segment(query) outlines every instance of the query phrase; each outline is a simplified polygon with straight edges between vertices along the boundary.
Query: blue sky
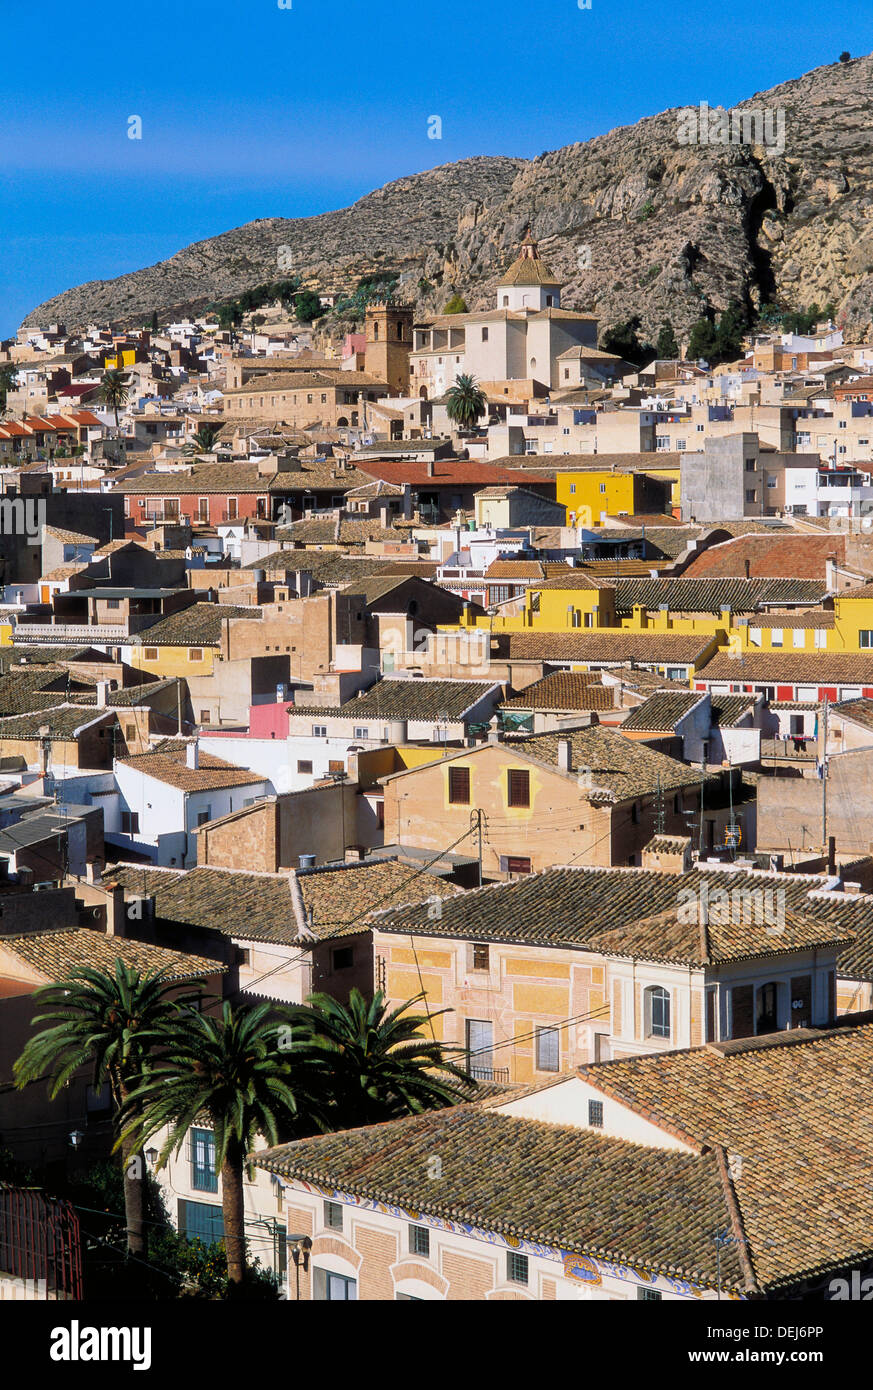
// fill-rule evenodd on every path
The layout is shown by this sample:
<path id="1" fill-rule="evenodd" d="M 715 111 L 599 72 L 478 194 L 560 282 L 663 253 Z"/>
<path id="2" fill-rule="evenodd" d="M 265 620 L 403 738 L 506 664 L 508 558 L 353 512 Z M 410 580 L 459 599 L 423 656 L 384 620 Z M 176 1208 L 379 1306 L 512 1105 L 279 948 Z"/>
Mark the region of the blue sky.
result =
<path id="1" fill-rule="evenodd" d="M 38 10 L 15 4 L 3 15 L 4 73 L 0 112 L 0 336 L 8 335 L 36 302 L 86 279 L 111 277 L 166 257 L 182 246 L 257 217 L 305 215 L 344 205 L 392 178 L 475 154 L 535 155 L 669 107 L 707 101 L 726 105 L 834 59 L 846 48 L 856 57 L 873 49 L 873 8 L 850 0 L 771 0 L 766 8 L 757 0 L 684 0 L 681 9 L 642 0 L 592 0 L 589 11 L 568 0 L 446 0 L 431 8 L 403 0 L 294 0 L 287 10 L 276 0 L 154 0 L 81 15 L 58 0 L 43 0 Z M 443 139 L 427 139 L 428 116 L 442 116 Z M 142 117 L 143 139 L 126 138 L 131 115 Z"/>

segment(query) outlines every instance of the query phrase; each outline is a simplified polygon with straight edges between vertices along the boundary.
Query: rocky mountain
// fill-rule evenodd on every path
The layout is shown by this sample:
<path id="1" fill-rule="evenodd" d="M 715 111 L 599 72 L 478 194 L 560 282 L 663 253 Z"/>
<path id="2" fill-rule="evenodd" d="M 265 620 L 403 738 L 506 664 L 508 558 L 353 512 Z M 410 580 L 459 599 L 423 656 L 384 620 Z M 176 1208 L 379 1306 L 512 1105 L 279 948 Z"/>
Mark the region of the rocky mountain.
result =
<path id="1" fill-rule="evenodd" d="M 792 308 L 833 303 L 847 334 L 860 337 L 873 326 L 873 55 L 820 68 L 748 99 L 729 112 L 675 109 L 528 161 L 506 158 L 475 158 L 395 181 L 346 209 L 306 219 L 258 221 L 187 248 L 167 261 L 109 282 L 90 282 L 44 303 L 25 322 L 66 321 L 68 328 L 101 318 L 140 323 L 152 311 L 191 309 L 291 271 L 324 289 L 352 288 L 361 274 L 383 268 L 404 274 L 400 297 L 416 300 L 421 311 L 440 307 L 453 289 L 463 293 L 471 309 L 492 304 L 494 287 L 530 221 L 544 257 L 565 282 L 565 305 L 598 312 L 603 329 L 636 314 L 652 338 L 666 316 L 681 334 L 707 305 L 720 310 L 735 298 L 752 308 L 774 299 Z M 434 288 L 421 296 L 421 278 Z"/>

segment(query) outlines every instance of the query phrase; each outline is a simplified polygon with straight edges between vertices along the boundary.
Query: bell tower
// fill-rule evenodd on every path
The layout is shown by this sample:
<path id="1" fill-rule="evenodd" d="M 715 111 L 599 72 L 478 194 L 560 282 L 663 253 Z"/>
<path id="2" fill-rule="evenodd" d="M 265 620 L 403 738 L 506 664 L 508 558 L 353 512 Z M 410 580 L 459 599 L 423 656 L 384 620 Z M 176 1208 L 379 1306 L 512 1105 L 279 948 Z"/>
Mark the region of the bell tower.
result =
<path id="1" fill-rule="evenodd" d="M 388 383 L 390 393 L 396 395 L 409 395 L 409 358 L 412 347 L 413 309 L 409 306 L 388 302 L 380 302 L 367 306 L 365 318 L 365 369 L 368 375 Z"/>

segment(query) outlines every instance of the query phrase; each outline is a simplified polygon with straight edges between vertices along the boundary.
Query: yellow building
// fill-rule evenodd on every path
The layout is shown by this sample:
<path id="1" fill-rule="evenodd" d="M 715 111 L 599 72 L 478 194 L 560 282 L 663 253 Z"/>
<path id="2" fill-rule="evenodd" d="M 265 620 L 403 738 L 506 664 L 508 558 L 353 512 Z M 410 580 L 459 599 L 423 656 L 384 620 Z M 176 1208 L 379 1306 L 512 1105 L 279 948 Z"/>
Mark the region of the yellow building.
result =
<path id="1" fill-rule="evenodd" d="M 568 522 L 572 513 L 575 519 L 570 524 L 586 528 L 599 528 L 605 516 L 636 515 L 663 511 L 666 507 L 678 505 L 679 469 L 657 466 L 657 455 L 653 453 L 651 466 L 646 462 L 645 470 L 609 466 L 575 469 L 558 469 L 555 476 L 556 500 L 567 508 Z"/>

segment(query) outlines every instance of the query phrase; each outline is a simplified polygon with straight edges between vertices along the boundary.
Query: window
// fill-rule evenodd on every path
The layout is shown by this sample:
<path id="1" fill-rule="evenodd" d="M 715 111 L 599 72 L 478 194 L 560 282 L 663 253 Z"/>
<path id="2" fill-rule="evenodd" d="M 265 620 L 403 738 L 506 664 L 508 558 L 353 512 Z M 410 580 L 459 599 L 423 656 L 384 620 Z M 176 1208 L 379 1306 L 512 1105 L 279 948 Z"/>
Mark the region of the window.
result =
<path id="1" fill-rule="evenodd" d="M 343 1208 L 341 1203 L 335 1202 L 327 1199 L 324 1203 L 324 1222 L 326 1227 L 330 1229 L 343 1230 Z"/>
<path id="2" fill-rule="evenodd" d="M 558 1072 L 560 1068 L 560 1036 L 558 1028 L 546 1027 L 538 1027 L 536 1031 L 536 1069 L 540 1071 Z"/>
<path id="3" fill-rule="evenodd" d="M 603 1102 L 594 1100 L 589 1100 L 588 1105 L 588 1124 L 592 1127 L 603 1127 Z"/>
<path id="4" fill-rule="evenodd" d="M 794 648 L 804 648 L 805 644 L 805 629 L 792 629 L 792 644 Z"/>
<path id="5" fill-rule="evenodd" d="M 507 797 L 509 807 L 525 808 L 530 806 L 529 774 L 527 770 L 509 769 L 507 775 Z"/>
<path id="6" fill-rule="evenodd" d="M 637 1295 L 638 1301 L 662 1301 L 662 1293 L 654 1289 L 649 1288 L 639 1285 Z"/>
<path id="7" fill-rule="evenodd" d="M 474 1079 L 492 1081 L 493 1077 L 493 1024 L 489 1021 L 469 1019 L 465 1023 L 467 1062 L 467 1070 Z"/>
<path id="8" fill-rule="evenodd" d="M 313 1272 L 313 1295 L 315 1300 L 322 1301 L 353 1301 L 357 1299 L 357 1281 L 352 1278 L 314 1267 Z"/>
<path id="9" fill-rule="evenodd" d="M 745 493 L 745 498 L 746 502 L 751 504 L 756 502 L 756 489 L 747 489 Z"/>
<path id="10" fill-rule="evenodd" d="M 873 647 L 873 630 L 859 630 L 859 647 L 864 648 L 869 648 Z"/>
<path id="11" fill-rule="evenodd" d="M 197 827 L 201 826 L 206 823 L 211 819 L 211 807 L 206 807 L 206 808 L 197 812 Z"/>
<path id="12" fill-rule="evenodd" d="M 500 871 L 510 875 L 527 874 L 532 871 L 530 858 L 518 856 L 506 856 L 500 855 L 499 862 Z"/>
<path id="13" fill-rule="evenodd" d="M 106 599 L 106 605 L 107 609 L 116 609 L 120 608 L 120 600 L 116 598 L 117 599 Z"/>
<path id="14" fill-rule="evenodd" d="M 335 760 L 331 759 L 328 763 L 328 772 L 330 773 L 345 774 L 345 765 L 342 759 Z"/>
<path id="15" fill-rule="evenodd" d="M 429 1237 L 430 1233 L 428 1228 L 409 1224 L 409 1253 L 425 1257 L 429 1257 L 430 1251 Z"/>
<path id="16" fill-rule="evenodd" d="M 670 996 L 668 991 L 661 987 L 652 986 L 646 989 L 646 1010 L 647 1036 L 665 1038 L 670 1038 Z"/>
<path id="17" fill-rule="evenodd" d="M 352 967 L 354 963 L 354 947 L 343 947 L 334 949 L 332 953 L 332 967 L 334 971 L 344 970 Z"/>
<path id="18" fill-rule="evenodd" d="M 218 1192 L 218 1178 L 215 1169 L 215 1144 L 213 1131 L 193 1127 L 191 1131 L 191 1150 L 192 1186 L 195 1191 Z"/>
<path id="19" fill-rule="evenodd" d="M 482 342 L 488 341 L 489 335 L 489 331 L 488 327 L 482 327 Z"/>
<path id="20" fill-rule="evenodd" d="M 158 649 L 146 647 L 144 651 L 144 659 L 147 661 L 156 661 L 158 658 Z"/>
<path id="21" fill-rule="evenodd" d="M 190 1239 L 198 1239 L 208 1246 L 223 1238 L 224 1232 L 222 1208 L 217 1205 L 184 1200 L 179 1200 L 178 1209 L 178 1229 Z"/>
<path id="22" fill-rule="evenodd" d="M 364 727 L 354 728 L 354 738 L 357 739 L 365 740 L 369 738 L 369 729 Z"/>
<path id="23" fill-rule="evenodd" d="M 139 813 L 127 811 L 121 811 L 121 832 L 124 834 L 135 834 L 139 832 Z"/>
<path id="24" fill-rule="evenodd" d="M 203 653 L 202 649 L 196 648 L 191 648 L 189 651 L 189 658 L 192 662 L 201 661 L 203 660 Z"/>
<path id="25" fill-rule="evenodd" d="M 783 637 L 783 628 L 771 628 L 771 647 L 777 648 L 783 646 L 784 637 Z"/>
<path id="26" fill-rule="evenodd" d="M 488 971 L 490 968 L 490 949 L 488 944 L 484 944 L 474 943 L 472 949 L 472 970 Z"/>
<path id="27" fill-rule="evenodd" d="M 211 722 L 211 713 L 209 709 L 204 709 L 200 711 L 200 724 L 207 724 Z"/>
<path id="28" fill-rule="evenodd" d="M 817 649 L 826 649 L 827 643 L 827 633 L 825 629 L 816 629 L 814 633 L 814 647 Z"/>
<path id="29" fill-rule="evenodd" d="M 528 1267 L 528 1257 L 515 1251 L 507 1251 L 507 1281 L 527 1285 L 529 1276 Z"/>
<path id="30" fill-rule="evenodd" d="M 312 725 L 312 737 L 327 737 L 327 726 L 317 725 Z"/>

